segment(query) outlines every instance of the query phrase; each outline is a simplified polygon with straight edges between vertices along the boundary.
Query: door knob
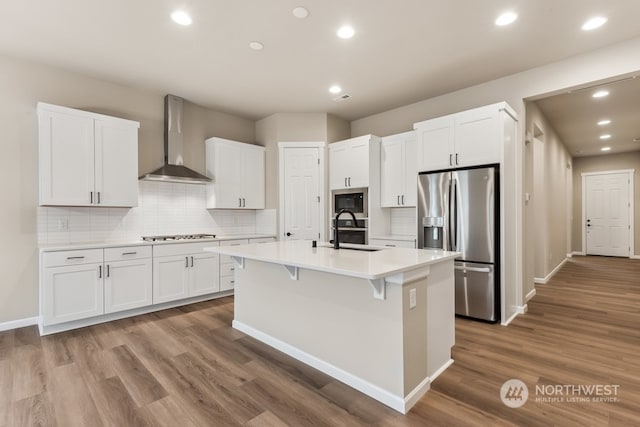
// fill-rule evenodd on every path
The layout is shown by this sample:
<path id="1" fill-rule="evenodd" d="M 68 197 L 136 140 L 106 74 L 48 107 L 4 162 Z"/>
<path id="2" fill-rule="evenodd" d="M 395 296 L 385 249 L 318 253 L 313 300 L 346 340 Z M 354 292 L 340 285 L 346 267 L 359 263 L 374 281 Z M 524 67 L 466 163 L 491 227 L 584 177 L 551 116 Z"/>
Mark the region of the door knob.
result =
<path id="1" fill-rule="evenodd" d="M 292 236 L 294 234 L 290 232 L 287 232 L 286 235 L 288 237 Z"/>

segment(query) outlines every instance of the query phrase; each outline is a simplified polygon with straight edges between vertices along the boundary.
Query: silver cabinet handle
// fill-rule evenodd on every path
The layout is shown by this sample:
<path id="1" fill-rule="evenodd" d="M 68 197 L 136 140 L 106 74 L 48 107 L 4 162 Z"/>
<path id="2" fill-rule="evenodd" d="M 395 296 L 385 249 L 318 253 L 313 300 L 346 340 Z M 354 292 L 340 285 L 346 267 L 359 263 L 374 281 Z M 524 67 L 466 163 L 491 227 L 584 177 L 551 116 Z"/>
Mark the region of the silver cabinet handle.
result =
<path id="1" fill-rule="evenodd" d="M 188 257 L 185 257 L 185 267 L 188 268 L 189 266 L 189 261 Z"/>
<path id="2" fill-rule="evenodd" d="M 398 194 L 397 199 L 397 205 L 400 205 L 400 197 Z"/>
<path id="3" fill-rule="evenodd" d="M 402 195 L 401 198 L 401 204 L 404 205 L 405 203 L 404 201 L 405 195 Z"/>
<path id="4" fill-rule="evenodd" d="M 230 268 L 230 271 L 234 271 L 236 269 L 234 268 Z"/>
<path id="5" fill-rule="evenodd" d="M 456 153 L 455 158 L 456 165 L 460 164 L 459 163 L 458 161 L 459 153 Z"/>
<path id="6" fill-rule="evenodd" d="M 99 278 L 102 278 L 102 265 L 99 265 Z"/>
<path id="7" fill-rule="evenodd" d="M 74 256 L 72 257 L 68 257 L 65 259 L 70 260 L 83 259 L 86 257 L 82 256 Z"/>
<path id="8" fill-rule="evenodd" d="M 191 267 L 195 266 L 194 265 L 194 258 L 193 256 L 189 257 L 191 258 Z"/>
<path id="9" fill-rule="evenodd" d="M 471 267 L 455 266 L 454 269 L 457 270 L 461 270 L 473 272 L 487 273 L 491 273 L 491 268 L 488 267 L 484 268 Z"/>
<path id="10" fill-rule="evenodd" d="M 246 207 L 246 199 L 244 198 L 242 198 L 242 206 L 245 207 Z"/>
<path id="11" fill-rule="evenodd" d="M 385 244 L 385 247 L 396 247 L 396 245 L 392 244 Z"/>
<path id="12" fill-rule="evenodd" d="M 107 264 L 106 269 L 106 276 L 107 278 L 110 277 L 110 266 L 111 265 Z"/>
<path id="13" fill-rule="evenodd" d="M 229 282 L 232 284 L 233 284 L 236 282 L 233 280 Z"/>
<path id="14" fill-rule="evenodd" d="M 93 204 L 93 192 L 90 192 L 90 204 Z"/>
<path id="15" fill-rule="evenodd" d="M 452 155 L 453 154 L 450 154 L 449 159 L 450 166 L 453 166 Z"/>
<path id="16" fill-rule="evenodd" d="M 346 188 L 347 186 L 347 179 L 345 176 L 344 181 L 345 182 L 344 185 Z"/>
<path id="17" fill-rule="evenodd" d="M 138 253 L 134 251 L 135 252 L 126 252 L 122 253 L 123 256 L 128 255 L 134 255 Z"/>
<path id="18" fill-rule="evenodd" d="M 238 207 L 242 207 L 242 200 L 243 199 L 239 198 L 238 199 L 239 202 Z"/>
<path id="19" fill-rule="evenodd" d="M 97 192 L 97 204 L 100 204 L 101 202 L 101 193 L 99 192 Z"/>
<path id="20" fill-rule="evenodd" d="M 348 186 L 351 187 L 351 177 L 348 177 Z"/>

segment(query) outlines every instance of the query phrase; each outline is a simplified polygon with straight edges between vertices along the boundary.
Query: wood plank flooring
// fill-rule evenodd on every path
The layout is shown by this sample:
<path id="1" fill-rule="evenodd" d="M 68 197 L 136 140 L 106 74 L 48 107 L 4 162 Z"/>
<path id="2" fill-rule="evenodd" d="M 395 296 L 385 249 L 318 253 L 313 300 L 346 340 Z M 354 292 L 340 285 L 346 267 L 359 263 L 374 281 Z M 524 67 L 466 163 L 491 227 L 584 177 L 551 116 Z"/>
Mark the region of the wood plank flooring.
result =
<path id="1" fill-rule="evenodd" d="M 343 384 L 231 328 L 233 297 L 229 297 L 40 338 L 34 326 L 0 333 L 0 426 L 253 426 L 460 426 L 640 425 L 640 260 L 576 256 L 546 285 L 539 285 L 526 315 L 520 316 L 508 327 L 456 319 L 455 363 L 432 384 L 432 389 L 405 417 Z M 620 384 L 617 403 L 536 402 L 535 384 Z M 501 403 L 498 390 L 510 378 L 520 379 L 529 387 L 529 399 L 523 407 L 512 410 Z"/>

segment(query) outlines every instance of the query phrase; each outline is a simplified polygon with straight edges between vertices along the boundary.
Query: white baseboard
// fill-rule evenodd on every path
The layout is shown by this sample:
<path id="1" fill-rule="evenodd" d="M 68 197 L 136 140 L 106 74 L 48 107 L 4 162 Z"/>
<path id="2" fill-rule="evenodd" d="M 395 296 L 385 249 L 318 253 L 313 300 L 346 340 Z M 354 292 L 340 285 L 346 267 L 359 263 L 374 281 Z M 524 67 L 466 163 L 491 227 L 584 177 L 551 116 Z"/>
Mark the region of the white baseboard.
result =
<path id="1" fill-rule="evenodd" d="M 510 318 L 506 320 L 503 320 L 501 323 L 502 326 L 508 326 L 519 314 L 523 314 L 519 312 L 520 310 L 520 306 L 519 306 L 517 307 L 516 308 L 516 312 L 514 312 Z"/>
<path id="2" fill-rule="evenodd" d="M 561 262 L 544 278 L 534 278 L 534 283 L 539 284 L 546 284 L 564 265 L 568 260 L 568 258 L 566 258 Z"/>
<path id="3" fill-rule="evenodd" d="M 448 361 L 439 368 L 429 377 L 432 383 L 437 377 L 438 377 L 449 367 L 454 363 L 454 359 L 449 359 Z"/>
<path id="4" fill-rule="evenodd" d="M 397 411 L 406 414 L 411 408 L 430 388 L 430 377 L 425 377 L 418 386 L 407 395 L 406 399 L 402 396 L 396 395 L 380 387 L 297 348 L 291 345 L 260 331 L 237 320 L 233 320 L 232 326 L 236 329 L 284 353 L 352 387 Z"/>
<path id="5" fill-rule="evenodd" d="M 37 317 L 30 317 L 32 318 L 27 318 L 11 321 L 0 323 L 0 331 L 5 331 L 35 325 L 37 325 L 39 318 Z"/>
<path id="6" fill-rule="evenodd" d="M 529 305 L 525 304 L 521 306 L 516 306 L 516 314 L 521 315 L 521 314 L 525 314 L 528 310 L 528 306 Z"/>
<path id="7" fill-rule="evenodd" d="M 581 251 L 574 251 L 573 250 L 572 255 L 585 256 L 586 256 L 586 253 Z"/>
<path id="8" fill-rule="evenodd" d="M 525 302 L 527 302 L 536 295 L 536 290 L 534 287 L 525 297 Z"/>
<path id="9" fill-rule="evenodd" d="M 632 255 L 634 256 L 630 256 L 630 259 L 640 259 L 640 255 Z"/>
<path id="10" fill-rule="evenodd" d="M 566 258 L 572 258 L 573 254 L 574 253 L 567 253 L 566 256 Z"/>

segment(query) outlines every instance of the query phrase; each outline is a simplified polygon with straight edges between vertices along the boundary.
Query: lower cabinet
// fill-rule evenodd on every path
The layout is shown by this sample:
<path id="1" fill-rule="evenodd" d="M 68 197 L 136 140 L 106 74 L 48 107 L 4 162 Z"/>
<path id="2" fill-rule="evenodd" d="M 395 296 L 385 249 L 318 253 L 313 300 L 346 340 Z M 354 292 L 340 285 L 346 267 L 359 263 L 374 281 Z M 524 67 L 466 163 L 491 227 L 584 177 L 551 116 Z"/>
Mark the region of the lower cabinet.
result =
<path id="1" fill-rule="evenodd" d="M 234 289 L 235 281 L 234 277 L 235 265 L 233 259 L 229 256 L 225 255 L 221 255 L 220 260 L 220 290 L 223 291 L 230 290 Z M 219 246 L 234 246 L 248 244 L 250 240 L 244 239 L 240 239 L 234 240 L 221 241 Z"/>
<path id="2" fill-rule="evenodd" d="M 154 245 L 153 268 L 154 283 L 153 290 L 153 304 L 157 304 L 220 291 L 219 266 L 219 255 L 202 251 L 206 247 L 217 246 L 219 242 L 203 242 L 200 243 Z"/>
<path id="3" fill-rule="evenodd" d="M 369 241 L 369 245 L 375 246 L 388 247 L 411 248 L 416 248 L 416 244 L 415 240 L 402 240 L 382 239 L 371 238 Z"/>
<path id="4" fill-rule="evenodd" d="M 121 247 L 119 248 L 105 248 L 104 253 L 104 313 L 112 313 L 150 305 L 152 301 L 152 291 L 153 290 L 151 247 Z"/>

